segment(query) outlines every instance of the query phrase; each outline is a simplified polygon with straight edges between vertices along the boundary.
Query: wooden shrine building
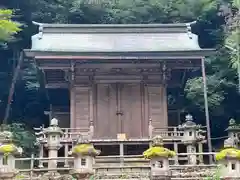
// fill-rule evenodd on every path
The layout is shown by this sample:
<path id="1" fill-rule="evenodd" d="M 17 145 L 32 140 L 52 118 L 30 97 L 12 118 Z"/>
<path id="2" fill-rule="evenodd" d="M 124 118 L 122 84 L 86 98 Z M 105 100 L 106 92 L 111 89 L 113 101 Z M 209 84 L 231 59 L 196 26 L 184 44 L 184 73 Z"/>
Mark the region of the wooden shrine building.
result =
<path id="1" fill-rule="evenodd" d="M 40 32 L 32 37 L 32 45 L 31 49 L 25 50 L 25 56 L 35 60 L 40 71 L 44 78 L 45 87 L 47 88 L 51 104 L 50 115 L 59 119 L 61 127 L 72 128 L 79 128 L 83 130 L 89 129 L 90 125 L 94 126 L 93 139 L 116 139 L 119 134 L 124 134 L 127 139 L 140 139 L 149 138 L 149 123 L 156 129 L 163 128 L 167 128 L 170 121 L 168 118 L 167 95 L 167 87 L 171 86 L 179 82 L 172 76 L 181 76 L 177 73 L 188 69 L 201 68 L 201 59 L 210 54 L 211 50 L 205 50 L 200 48 L 198 42 L 198 37 L 191 32 L 190 24 L 117 24 L 82 25 L 72 24 L 42 24 L 38 23 Z"/>

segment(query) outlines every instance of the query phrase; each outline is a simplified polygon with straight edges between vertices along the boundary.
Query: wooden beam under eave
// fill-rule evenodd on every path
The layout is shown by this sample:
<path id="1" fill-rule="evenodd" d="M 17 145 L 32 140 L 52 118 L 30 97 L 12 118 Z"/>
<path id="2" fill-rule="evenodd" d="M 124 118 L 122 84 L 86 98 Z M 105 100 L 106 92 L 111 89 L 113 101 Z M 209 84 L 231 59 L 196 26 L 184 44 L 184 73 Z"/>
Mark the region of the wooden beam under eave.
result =
<path id="1" fill-rule="evenodd" d="M 90 64 L 86 63 L 77 65 L 76 68 L 101 68 L 105 69 L 118 68 L 151 68 L 161 66 L 160 63 L 142 63 L 138 64 L 130 63 L 126 63 L 122 62 L 124 63 L 113 63 L 107 64 L 109 63 L 100 64 L 102 63 L 96 64 Z M 166 64 L 168 68 L 175 69 L 200 69 L 201 65 L 197 62 L 193 63 L 178 63 L 167 61 L 166 60 Z M 39 66 L 39 69 L 44 70 L 68 70 L 72 68 L 68 65 L 65 66 L 57 64 L 53 62 L 48 62 L 50 63 L 43 64 Z"/>
<path id="2" fill-rule="evenodd" d="M 48 83 L 44 86 L 48 89 L 68 89 L 69 87 L 69 83 L 65 82 L 67 83 Z"/>
<path id="3" fill-rule="evenodd" d="M 177 58 L 182 57 L 186 57 L 183 59 L 187 59 L 193 57 L 197 57 L 195 56 L 201 57 L 213 55 L 216 51 L 215 49 L 210 49 L 190 50 L 185 50 L 165 51 L 145 51 L 137 52 L 139 51 L 121 52 L 110 52 L 106 51 L 102 52 L 96 52 L 92 51 L 86 52 L 82 52 L 62 51 L 42 51 L 27 49 L 24 50 L 24 55 L 28 57 L 39 57 L 39 58 L 43 57 L 49 59 L 53 59 L 53 58 L 57 59 L 61 58 L 62 59 L 67 59 L 65 58 L 71 59 L 75 58 L 77 59 L 82 58 L 80 59 L 95 58 L 101 58 L 105 58 L 109 59 L 109 55 L 113 58 L 117 58 L 128 57 L 132 58 L 136 57 L 137 59 L 142 58 L 147 59 L 145 58 L 151 59 L 151 57 L 156 57 L 159 59 L 165 59 L 170 56 L 173 57 Z"/>
<path id="4" fill-rule="evenodd" d="M 67 66 L 63 67 L 65 66 L 56 66 L 58 65 L 53 66 L 49 66 L 45 65 L 47 66 L 39 66 L 39 69 L 44 70 L 68 70 L 71 68 Z"/>
<path id="5" fill-rule="evenodd" d="M 56 111 L 54 111 L 54 114 L 65 115 L 69 115 L 70 113 L 70 112 Z M 45 116 L 46 115 L 48 115 L 52 112 L 48 111 L 44 111 Z"/>

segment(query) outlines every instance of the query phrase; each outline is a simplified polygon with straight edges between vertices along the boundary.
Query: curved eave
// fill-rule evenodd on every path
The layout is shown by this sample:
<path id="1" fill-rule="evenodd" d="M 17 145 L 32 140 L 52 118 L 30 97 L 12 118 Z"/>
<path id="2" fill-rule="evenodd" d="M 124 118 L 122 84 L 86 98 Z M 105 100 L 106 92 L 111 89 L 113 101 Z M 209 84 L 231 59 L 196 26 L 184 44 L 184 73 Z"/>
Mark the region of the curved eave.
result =
<path id="1" fill-rule="evenodd" d="M 185 60 L 192 59 L 198 59 L 213 55 L 214 54 L 216 50 L 214 49 L 189 50 L 179 51 L 149 51 L 143 52 L 145 51 L 138 52 L 140 51 L 124 52 L 83 52 L 61 51 L 36 51 L 28 49 L 25 49 L 24 52 L 25 56 L 30 58 L 47 59 L 86 59 L 84 60 L 91 59 L 110 59 L 108 60 L 115 59 L 154 59 L 158 60 L 179 59 Z"/>

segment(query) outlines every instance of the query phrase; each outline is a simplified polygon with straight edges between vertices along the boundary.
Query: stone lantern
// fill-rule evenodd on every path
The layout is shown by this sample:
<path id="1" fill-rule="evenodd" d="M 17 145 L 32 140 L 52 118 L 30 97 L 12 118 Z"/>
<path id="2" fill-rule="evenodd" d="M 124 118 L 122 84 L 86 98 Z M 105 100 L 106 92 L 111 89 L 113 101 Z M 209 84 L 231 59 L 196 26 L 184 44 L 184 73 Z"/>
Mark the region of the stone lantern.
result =
<path id="1" fill-rule="evenodd" d="M 152 147 L 151 147 L 143 153 L 144 157 L 148 159 L 150 159 L 151 169 L 151 179 L 155 179 L 162 180 L 170 179 L 171 175 L 171 172 L 169 168 L 169 158 L 175 156 L 175 152 L 163 147 L 163 138 L 160 136 L 155 136 L 152 140 Z"/>
<path id="2" fill-rule="evenodd" d="M 240 126 L 237 124 L 236 123 L 234 119 L 230 119 L 229 121 L 229 125 L 227 129 L 226 130 L 228 133 L 228 137 L 234 139 L 236 143 L 234 146 L 237 148 L 239 142 L 239 138 L 238 135 L 240 132 Z"/>
<path id="3" fill-rule="evenodd" d="M 189 114 L 187 115 L 186 116 L 185 121 L 186 122 L 181 125 L 179 125 L 179 129 L 184 131 L 184 133 L 182 141 L 187 147 L 187 153 L 189 153 L 188 160 L 190 164 L 196 164 L 197 162 L 197 158 L 195 154 L 190 155 L 192 154 L 190 153 L 196 153 L 196 144 L 200 142 L 200 146 L 201 145 L 199 149 L 202 149 L 202 143 L 201 143 L 205 138 L 206 137 L 201 134 L 202 133 L 204 132 L 201 130 L 201 126 L 196 124 L 197 123 L 193 122 L 193 117 Z"/>
<path id="4" fill-rule="evenodd" d="M 240 150 L 234 147 L 234 139 L 230 138 L 229 138 L 224 141 L 224 149 L 218 153 L 217 153 L 215 158 L 222 166 L 222 168 L 220 172 L 222 177 L 223 178 L 227 178 L 231 179 L 236 178 L 238 179 L 240 176 Z"/>
<path id="5" fill-rule="evenodd" d="M 197 126 L 195 122 L 193 122 L 193 117 L 189 114 L 187 115 L 186 115 L 185 119 L 185 123 L 183 123 L 183 124 L 179 126 L 179 129 L 183 130 L 184 132 L 183 138 L 184 142 L 188 142 L 192 143 L 192 142 L 196 141 L 197 133 L 196 134 L 197 130 Z"/>
<path id="6" fill-rule="evenodd" d="M 57 163 L 58 151 L 61 147 L 61 135 L 64 133 L 58 125 L 58 120 L 54 118 L 51 121 L 49 128 L 43 129 L 43 135 L 44 133 L 47 137 L 47 144 L 45 146 L 48 150 L 48 157 L 54 159 L 50 159 L 48 163 L 48 167 L 49 169 L 53 169 L 57 168 Z"/>
<path id="7" fill-rule="evenodd" d="M 93 167 L 93 165 L 95 161 L 95 157 L 99 155 L 100 153 L 100 151 L 95 149 L 93 145 L 86 139 L 84 139 L 81 135 L 77 141 L 77 144 L 71 149 L 73 150 L 68 153 L 73 156 L 74 156 L 74 168 L 70 173 L 75 177 L 78 179 L 84 179 L 88 178 L 92 175 L 94 174 Z"/>
<path id="8" fill-rule="evenodd" d="M 8 180 L 12 180 L 17 174 L 18 173 L 15 168 L 15 157 L 13 156 L 17 155 L 22 154 L 22 148 L 17 147 L 13 144 L 12 143 L 12 133 L 8 131 L 2 131 L 4 132 L 0 132 L 0 179 Z"/>

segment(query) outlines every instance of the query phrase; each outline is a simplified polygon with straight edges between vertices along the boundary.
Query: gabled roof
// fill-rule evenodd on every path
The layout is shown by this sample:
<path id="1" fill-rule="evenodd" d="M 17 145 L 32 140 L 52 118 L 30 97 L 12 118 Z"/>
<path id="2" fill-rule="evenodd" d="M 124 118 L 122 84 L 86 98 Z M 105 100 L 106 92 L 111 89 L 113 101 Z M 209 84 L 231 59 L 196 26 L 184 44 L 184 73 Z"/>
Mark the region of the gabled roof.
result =
<path id="1" fill-rule="evenodd" d="M 185 24 L 97 24 L 84 25 L 76 24 L 48 24 L 34 23 L 39 25 L 39 33 L 33 36 L 32 37 L 32 44 L 31 51 L 38 51 L 42 52 L 46 51 L 61 52 L 151 52 L 186 51 L 202 51 L 198 43 L 198 39 L 197 35 L 193 34 L 190 27 L 191 23 Z"/>

